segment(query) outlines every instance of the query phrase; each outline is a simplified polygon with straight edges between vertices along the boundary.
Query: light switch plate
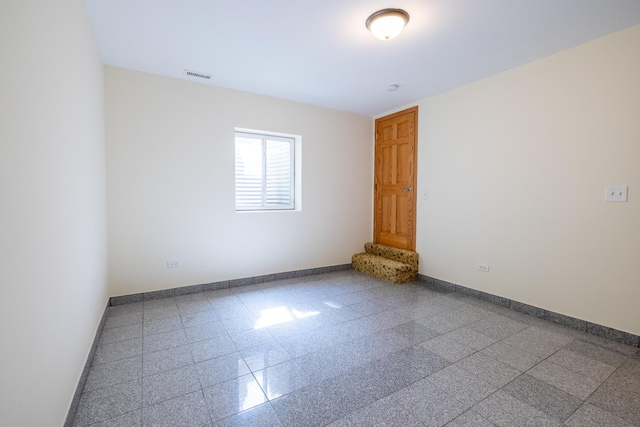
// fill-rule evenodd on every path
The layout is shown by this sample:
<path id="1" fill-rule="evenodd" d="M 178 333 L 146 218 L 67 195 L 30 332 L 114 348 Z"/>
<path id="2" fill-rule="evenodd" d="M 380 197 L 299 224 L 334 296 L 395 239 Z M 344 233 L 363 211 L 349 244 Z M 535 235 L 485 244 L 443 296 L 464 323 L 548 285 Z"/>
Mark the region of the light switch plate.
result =
<path id="1" fill-rule="evenodd" d="M 627 192 L 628 186 L 609 186 L 605 188 L 605 202 L 627 202 Z"/>

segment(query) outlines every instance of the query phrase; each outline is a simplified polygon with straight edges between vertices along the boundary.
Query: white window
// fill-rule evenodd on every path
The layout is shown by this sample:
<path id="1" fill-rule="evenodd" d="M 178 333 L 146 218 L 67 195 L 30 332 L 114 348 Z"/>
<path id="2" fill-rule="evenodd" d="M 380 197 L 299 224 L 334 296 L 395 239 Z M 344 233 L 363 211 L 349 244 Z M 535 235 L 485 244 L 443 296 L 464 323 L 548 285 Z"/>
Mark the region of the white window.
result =
<path id="1" fill-rule="evenodd" d="M 296 137 L 287 135 L 235 130 L 235 205 L 236 211 L 262 210 L 292 210 L 296 209 L 295 160 Z"/>

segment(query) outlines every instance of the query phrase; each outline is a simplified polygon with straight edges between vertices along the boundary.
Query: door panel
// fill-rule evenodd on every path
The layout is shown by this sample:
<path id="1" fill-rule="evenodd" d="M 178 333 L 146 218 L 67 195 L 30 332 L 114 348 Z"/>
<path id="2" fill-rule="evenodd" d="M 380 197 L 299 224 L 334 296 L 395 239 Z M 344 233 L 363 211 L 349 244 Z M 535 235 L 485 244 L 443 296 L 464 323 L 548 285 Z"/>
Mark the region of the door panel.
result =
<path id="1" fill-rule="evenodd" d="M 417 131 L 417 106 L 376 120 L 374 211 L 374 242 L 405 249 L 415 250 L 415 186 L 417 153 L 416 149 Z"/>

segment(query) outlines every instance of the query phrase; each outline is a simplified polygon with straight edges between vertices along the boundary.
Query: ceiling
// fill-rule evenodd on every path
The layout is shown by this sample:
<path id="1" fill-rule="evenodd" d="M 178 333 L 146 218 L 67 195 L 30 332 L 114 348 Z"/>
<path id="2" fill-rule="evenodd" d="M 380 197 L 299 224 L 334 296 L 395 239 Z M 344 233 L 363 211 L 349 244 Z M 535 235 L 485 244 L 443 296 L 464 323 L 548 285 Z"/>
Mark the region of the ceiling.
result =
<path id="1" fill-rule="evenodd" d="M 104 64 L 291 100 L 351 112 L 374 116 L 626 28 L 640 24 L 640 0 L 232 0 L 85 0 L 90 20 Z M 386 42 L 374 38 L 365 27 L 365 21 L 371 13 L 386 7 L 401 8 L 410 13 L 410 23 L 397 38 Z M 209 81 L 184 75 L 184 69 L 214 75 Z M 396 93 L 385 90 L 392 83 L 400 86 Z"/>

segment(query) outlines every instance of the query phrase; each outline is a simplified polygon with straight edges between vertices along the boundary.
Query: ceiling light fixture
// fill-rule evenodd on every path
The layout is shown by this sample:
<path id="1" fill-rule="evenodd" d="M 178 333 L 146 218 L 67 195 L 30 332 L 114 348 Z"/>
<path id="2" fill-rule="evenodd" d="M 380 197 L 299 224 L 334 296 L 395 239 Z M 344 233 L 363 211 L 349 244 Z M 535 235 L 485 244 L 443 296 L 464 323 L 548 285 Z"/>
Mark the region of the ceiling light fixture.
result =
<path id="1" fill-rule="evenodd" d="M 366 21 L 366 26 L 376 38 L 383 40 L 390 40 L 398 35 L 409 21 L 409 14 L 405 11 L 401 9 L 382 9 L 369 16 Z"/>

